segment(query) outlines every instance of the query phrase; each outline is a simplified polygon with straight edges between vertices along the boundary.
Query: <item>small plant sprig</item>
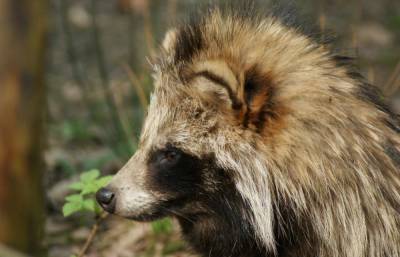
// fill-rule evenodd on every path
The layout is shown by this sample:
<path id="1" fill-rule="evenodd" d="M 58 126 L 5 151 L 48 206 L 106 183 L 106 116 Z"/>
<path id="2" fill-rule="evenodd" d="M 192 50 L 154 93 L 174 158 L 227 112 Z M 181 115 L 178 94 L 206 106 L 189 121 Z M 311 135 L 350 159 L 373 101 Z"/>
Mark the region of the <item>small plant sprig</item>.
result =
<path id="1" fill-rule="evenodd" d="M 63 215 L 66 217 L 77 213 L 86 212 L 93 213 L 96 218 L 96 222 L 92 227 L 87 239 L 82 247 L 76 255 L 71 255 L 71 257 L 80 257 L 84 256 L 92 242 L 96 234 L 100 224 L 103 222 L 107 215 L 101 208 L 95 200 L 95 193 L 101 188 L 107 185 L 113 177 L 111 176 L 100 176 L 100 171 L 95 169 L 80 174 L 80 181 L 70 184 L 69 188 L 76 191 L 65 198 L 66 202 L 63 207 Z M 155 235 L 170 235 L 173 231 L 173 225 L 170 218 L 166 218 L 161 220 L 156 221 L 151 224 L 152 230 Z M 176 245 L 172 244 L 167 247 L 166 251 L 173 251 L 182 247 L 180 244 Z"/>
<path id="2" fill-rule="evenodd" d="M 101 207 L 97 203 L 94 196 L 97 191 L 109 183 L 112 177 L 113 176 L 100 176 L 99 170 L 94 169 L 89 171 L 85 172 L 80 175 L 80 181 L 77 182 L 70 185 L 69 188 L 75 191 L 79 191 L 77 193 L 71 194 L 65 198 L 66 202 L 63 207 L 63 213 L 65 217 L 69 216 L 75 213 L 84 211 L 91 212 L 98 215 L 102 212 Z"/>
<path id="3" fill-rule="evenodd" d="M 86 252 L 94 238 L 97 232 L 99 225 L 107 216 L 107 214 L 103 212 L 101 208 L 95 200 L 95 193 L 101 188 L 108 184 L 112 178 L 112 176 L 100 176 L 100 171 L 95 169 L 82 173 L 80 176 L 80 181 L 77 182 L 70 185 L 69 188 L 73 190 L 78 192 L 69 195 L 65 198 L 66 202 L 63 207 L 63 215 L 66 217 L 79 212 L 90 212 L 95 214 L 96 218 L 96 222 L 92 227 L 90 233 L 83 246 L 77 255 L 73 255 L 70 257 L 80 257 L 84 256 Z"/>

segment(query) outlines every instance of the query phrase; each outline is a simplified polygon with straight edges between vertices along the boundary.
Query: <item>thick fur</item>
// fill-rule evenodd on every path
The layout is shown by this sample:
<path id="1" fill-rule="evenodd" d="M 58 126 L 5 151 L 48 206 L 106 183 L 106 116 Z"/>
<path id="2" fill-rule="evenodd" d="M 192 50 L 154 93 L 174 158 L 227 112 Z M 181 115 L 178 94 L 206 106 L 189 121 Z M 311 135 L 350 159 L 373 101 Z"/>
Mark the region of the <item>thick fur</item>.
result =
<path id="1" fill-rule="evenodd" d="M 161 201 L 169 210 L 175 210 L 185 235 L 195 248 L 205 256 L 272 256 L 369 257 L 400 256 L 400 120 L 386 108 L 374 87 L 368 84 L 348 66 L 350 59 L 332 54 L 327 46 L 319 44 L 273 17 L 261 18 L 222 13 L 216 8 L 199 21 L 169 31 L 160 54 L 154 64 L 155 88 L 142 134 L 139 151 L 109 185 L 117 190 L 128 183 L 151 195 L 145 206 L 154 206 Z M 191 164 L 164 169 L 152 156 L 168 145 L 178 148 Z M 126 201 L 118 199 L 116 213 L 135 218 L 132 206 L 126 207 Z M 139 182 L 129 182 L 131 176 L 139 177 Z"/>

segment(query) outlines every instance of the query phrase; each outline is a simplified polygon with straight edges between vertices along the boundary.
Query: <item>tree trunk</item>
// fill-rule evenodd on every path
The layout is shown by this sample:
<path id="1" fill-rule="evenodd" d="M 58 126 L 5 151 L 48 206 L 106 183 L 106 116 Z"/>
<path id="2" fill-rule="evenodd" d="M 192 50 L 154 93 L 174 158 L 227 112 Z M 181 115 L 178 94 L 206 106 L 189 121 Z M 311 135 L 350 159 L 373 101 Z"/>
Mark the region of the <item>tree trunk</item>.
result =
<path id="1" fill-rule="evenodd" d="M 0 242 L 10 247 L 33 256 L 43 256 L 41 241 L 43 233 L 44 210 L 42 184 L 42 170 L 41 151 L 43 139 L 42 128 L 45 104 L 44 71 L 44 57 L 47 16 L 47 0 L 0 0 L 0 139 Z"/>

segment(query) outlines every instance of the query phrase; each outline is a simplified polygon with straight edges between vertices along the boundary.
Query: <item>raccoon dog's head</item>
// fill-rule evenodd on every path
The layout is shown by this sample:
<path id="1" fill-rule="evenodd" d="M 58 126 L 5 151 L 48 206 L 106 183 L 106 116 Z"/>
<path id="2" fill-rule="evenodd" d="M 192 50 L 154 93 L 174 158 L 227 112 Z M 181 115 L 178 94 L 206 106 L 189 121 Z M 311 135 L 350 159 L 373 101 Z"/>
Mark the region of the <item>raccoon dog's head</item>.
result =
<path id="1" fill-rule="evenodd" d="M 256 20 L 230 15 L 225 16 L 215 11 L 203 20 L 168 32 L 163 44 L 162 51 L 154 66 L 155 87 L 142 132 L 138 150 L 107 187 L 98 192 L 98 199 L 105 209 L 118 215 L 137 220 L 148 221 L 169 215 L 186 217 L 190 219 L 212 216 L 219 218 L 222 224 L 243 227 L 245 223 L 254 225 L 258 238 L 272 246 L 274 241 L 273 230 L 273 205 L 271 199 L 271 178 L 267 166 L 275 164 L 268 154 L 278 150 L 276 142 L 285 129 L 289 107 L 284 104 L 289 99 L 298 99 L 301 89 L 295 85 L 318 75 L 309 70 L 320 65 L 317 56 L 328 55 L 325 50 L 272 18 Z M 284 87 L 292 83 L 292 91 L 284 93 Z M 290 138 L 285 142 L 281 141 L 285 145 L 290 144 Z"/>

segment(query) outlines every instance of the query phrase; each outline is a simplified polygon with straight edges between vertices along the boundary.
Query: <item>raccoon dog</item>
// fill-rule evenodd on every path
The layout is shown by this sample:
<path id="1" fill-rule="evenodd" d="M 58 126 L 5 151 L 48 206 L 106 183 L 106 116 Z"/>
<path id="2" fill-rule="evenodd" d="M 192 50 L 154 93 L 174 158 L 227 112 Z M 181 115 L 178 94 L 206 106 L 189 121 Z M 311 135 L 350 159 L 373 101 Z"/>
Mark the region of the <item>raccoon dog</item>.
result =
<path id="1" fill-rule="evenodd" d="M 179 221 L 184 236 L 193 248 L 204 256 L 217 257 L 283 256 L 356 257 L 400 257 L 400 132 L 399 118 L 385 106 L 375 88 L 364 81 L 349 65 L 349 58 L 333 54 L 326 45 L 320 44 L 274 17 L 259 18 L 253 15 L 226 14 L 215 8 L 200 20 L 168 31 L 159 54 L 154 63 L 154 90 L 141 136 L 138 150 L 107 187 L 97 192 L 97 199 L 106 211 L 138 221 L 150 221 L 167 216 L 175 217 Z"/>

